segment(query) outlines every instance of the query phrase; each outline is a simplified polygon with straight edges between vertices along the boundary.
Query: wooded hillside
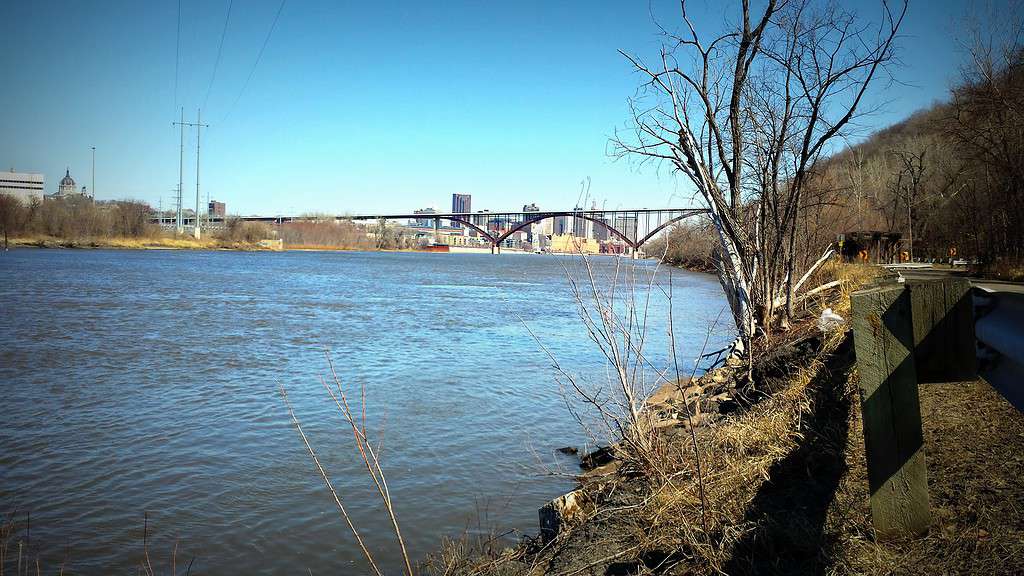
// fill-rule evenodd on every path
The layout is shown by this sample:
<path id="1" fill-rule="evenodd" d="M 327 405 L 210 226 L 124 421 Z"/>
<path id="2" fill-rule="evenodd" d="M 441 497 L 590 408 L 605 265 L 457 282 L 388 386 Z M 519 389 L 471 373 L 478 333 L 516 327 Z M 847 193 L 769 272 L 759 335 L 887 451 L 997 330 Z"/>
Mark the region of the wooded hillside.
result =
<path id="1" fill-rule="evenodd" d="M 950 91 L 949 99 L 875 133 L 859 143 L 815 163 L 806 201 L 800 207 L 799 253 L 804 265 L 814 261 L 839 233 L 869 230 L 898 232 L 903 238 L 899 250 L 904 258 L 944 262 L 954 258 L 978 262 L 978 268 L 994 276 L 1021 277 L 1024 252 L 1024 50 L 1017 44 L 1000 50 L 974 47 L 971 54 L 972 65 L 963 71 L 961 83 Z M 706 224 L 693 223 L 676 228 L 666 239 L 667 244 L 652 245 L 651 254 L 665 253 L 666 261 L 683 264 L 709 260 L 714 244 L 695 240 L 707 234 Z"/>

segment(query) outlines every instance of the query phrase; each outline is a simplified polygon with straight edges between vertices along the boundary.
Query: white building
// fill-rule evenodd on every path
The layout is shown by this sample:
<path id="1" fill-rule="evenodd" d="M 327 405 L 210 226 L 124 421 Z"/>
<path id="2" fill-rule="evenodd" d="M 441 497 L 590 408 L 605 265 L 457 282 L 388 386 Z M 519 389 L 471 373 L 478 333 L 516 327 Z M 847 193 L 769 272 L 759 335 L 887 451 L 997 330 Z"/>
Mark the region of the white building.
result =
<path id="1" fill-rule="evenodd" d="M 14 197 L 20 200 L 23 204 L 28 205 L 34 201 L 42 201 L 44 193 L 44 175 L 32 173 L 17 173 L 12 170 L 9 172 L 0 172 L 0 194 L 6 194 Z"/>

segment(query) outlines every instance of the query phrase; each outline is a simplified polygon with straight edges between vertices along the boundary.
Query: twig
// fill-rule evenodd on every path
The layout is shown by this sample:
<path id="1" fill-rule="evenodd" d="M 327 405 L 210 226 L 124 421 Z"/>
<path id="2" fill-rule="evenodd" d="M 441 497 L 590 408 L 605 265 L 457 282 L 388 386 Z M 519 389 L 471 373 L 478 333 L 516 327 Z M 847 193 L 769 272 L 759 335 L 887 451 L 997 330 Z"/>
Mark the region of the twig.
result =
<path id="1" fill-rule="evenodd" d="M 351 520 L 327 473 L 321 464 L 316 454 L 303 431 L 300 423 L 295 414 L 283 384 L 279 383 L 279 390 L 293 423 L 327 487 L 331 493 L 344 520 L 355 537 L 360 548 L 374 573 L 380 576 L 384 576 L 374 560 L 372 555 L 365 545 L 358 531 Z"/>
<path id="2" fill-rule="evenodd" d="M 365 424 L 365 386 L 361 387 L 361 395 L 362 401 L 361 412 L 362 416 L 361 425 L 357 424 L 353 415 L 330 356 L 329 352 L 325 349 L 325 355 L 335 384 L 341 399 L 341 403 L 322 378 L 322 383 L 351 427 L 356 444 L 362 458 L 384 504 L 392 524 L 392 528 L 399 543 L 407 576 L 414 576 L 409 556 L 392 503 L 385 476 L 380 466 L 377 453 L 367 439 Z"/>

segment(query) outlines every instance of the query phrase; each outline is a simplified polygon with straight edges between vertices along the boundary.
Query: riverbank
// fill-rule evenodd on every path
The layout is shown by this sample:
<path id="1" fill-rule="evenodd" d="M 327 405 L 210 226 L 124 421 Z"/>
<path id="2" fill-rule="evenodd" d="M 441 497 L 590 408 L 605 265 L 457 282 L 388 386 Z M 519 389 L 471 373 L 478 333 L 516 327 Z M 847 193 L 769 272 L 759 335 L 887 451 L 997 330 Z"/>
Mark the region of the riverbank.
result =
<path id="1" fill-rule="evenodd" d="M 927 537 L 893 542 L 877 541 L 871 525 L 861 417 L 851 332 L 843 328 L 823 335 L 815 321 L 825 305 L 849 319 L 849 288 L 816 301 L 790 331 L 764 346 L 749 375 L 737 366 L 725 366 L 685 384 L 669 383 L 649 400 L 658 433 L 658 465 L 637 466 L 638 455 L 620 444 L 581 457 L 577 489 L 542 509 L 547 530 L 512 549 L 470 560 L 442 554 L 448 573 L 469 574 L 910 574 L 961 573 L 1016 574 L 1024 572 L 1024 522 L 1018 508 L 1024 497 L 1024 417 L 983 381 L 920 387 L 933 526 Z"/>
<path id="2" fill-rule="evenodd" d="M 37 248 L 95 249 L 99 248 L 137 250 L 236 250 L 242 251 L 275 250 L 273 246 L 261 244 L 257 242 L 237 242 L 227 241 L 217 238 L 206 238 L 199 240 L 186 236 L 171 237 L 161 236 L 128 238 L 104 237 L 70 239 L 50 236 L 39 235 L 35 236 L 10 238 L 9 243 L 11 247 Z"/>
<path id="3" fill-rule="evenodd" d="M 265 240 L 253 242 L 225 240 L 214 236 L 197 240 L 190 236 L 160 236 L 129 238 L 103 237 L 72 239 L 41 235 L 37 236 L 9 238 L 11 247 L 26 248 L 104 249 L 138 250 L 213 250 L 258 251 L 342 252 L 365 251 L 366 248 L 323 245 L 310 245 L 304 244 L 288 245 L 276 240 Z M 414 249 L 383 249 L 377 251 L 388 252 L 422 252 Z"/>
<path id="4" fill-rule="evenodd" d="M 254 242 L 230 241 L 215 237 L 209 237 L 198 240 L 190 236 L 160 236 L 129 238 L 109 237 L 98 237 L 73 239 L 42 235 L 9 238 L 9 246 L 17 248 L 113 249 L 128 250 L 215 250 L 325 252 L 363 252 L 367 251 L 405 253 L 468 254 L 493 254 L 489 248 L 457 247 L 443 251 L 418 248 L 393 248 L 377 249 L 364 247 L 309 244 L 287 244 L 277 240 L 263 240 Z M 518 254 L 541 255 L 536 253 L 519 249 L 503 248 L 499 254 Z M 682 269 L 698 272 L 709 272 L 701 269 L 678 266 Z M 546 255 L 572 255 L 571 253 L 545 252 Z"/>

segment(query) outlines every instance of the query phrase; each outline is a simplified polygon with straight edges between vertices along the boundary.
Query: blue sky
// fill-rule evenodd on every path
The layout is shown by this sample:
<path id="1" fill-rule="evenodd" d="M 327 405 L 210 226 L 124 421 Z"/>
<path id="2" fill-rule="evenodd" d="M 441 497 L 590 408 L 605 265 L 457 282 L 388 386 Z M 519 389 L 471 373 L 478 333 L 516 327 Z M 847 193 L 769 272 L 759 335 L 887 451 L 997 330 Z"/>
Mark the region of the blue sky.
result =
<path id="1" fill-rule="evenodd" d="M 90 183 L 90 146 L 97 146 L 97 198 L 134 198 L 168 206 L 178 179 L 178 108 L 184 106 L 187 120 L 195 120 L 197 106 L 211 127 L 202 134 L 201 194 L 227 202 L 230 213 L 398 212 L 431 205 L 447 209 L 453 192 L 473 194 L 473 209 L 512 209 L 534 201 L 543 208 L 566 209 L 576 202 L 581 180 L 591 177 L 591 196 L 609 207 L 657 207 L 687 203 L 690 188 L 667 172 L 608 158 L 607 139 L 628 117 L 627 98 L 634 93 L 638 79 L 616 49 L 648 54 L 658 43 L 647 2 L 395 2 L 287 1 L 249 85 L 243 88 L 280 4 L 280 0 L 234 0 L 220 60 L 211 83 L 229 0 L 181 0 L 180 66 L 174 88 L 178 1 L 6 0 L 0 4 L 0 67 L 7 82 L 0 93 L 0 168 L 45 173 L 47 192 L 53 191 L 67 166 L 81 185 Z M 968 3 L 912 1 L 902 41 L 903 82 L 871 97 L 889 101 L 887 109 L 870 120 L 880 127 L 945 97 L 963 57 L 952 37 Z M 185 207 L 195 204 L 195 132 L 186 132 Z M 724 13 L 718 2 L 691 2 L 699 27 L 720 27 Z M 662 21 L 676 22 L 675 2 L 655 3 L 652 10 Z M 877 15 L 879 3 L 865 0 L 853 3 L 866 15 Z"/>

